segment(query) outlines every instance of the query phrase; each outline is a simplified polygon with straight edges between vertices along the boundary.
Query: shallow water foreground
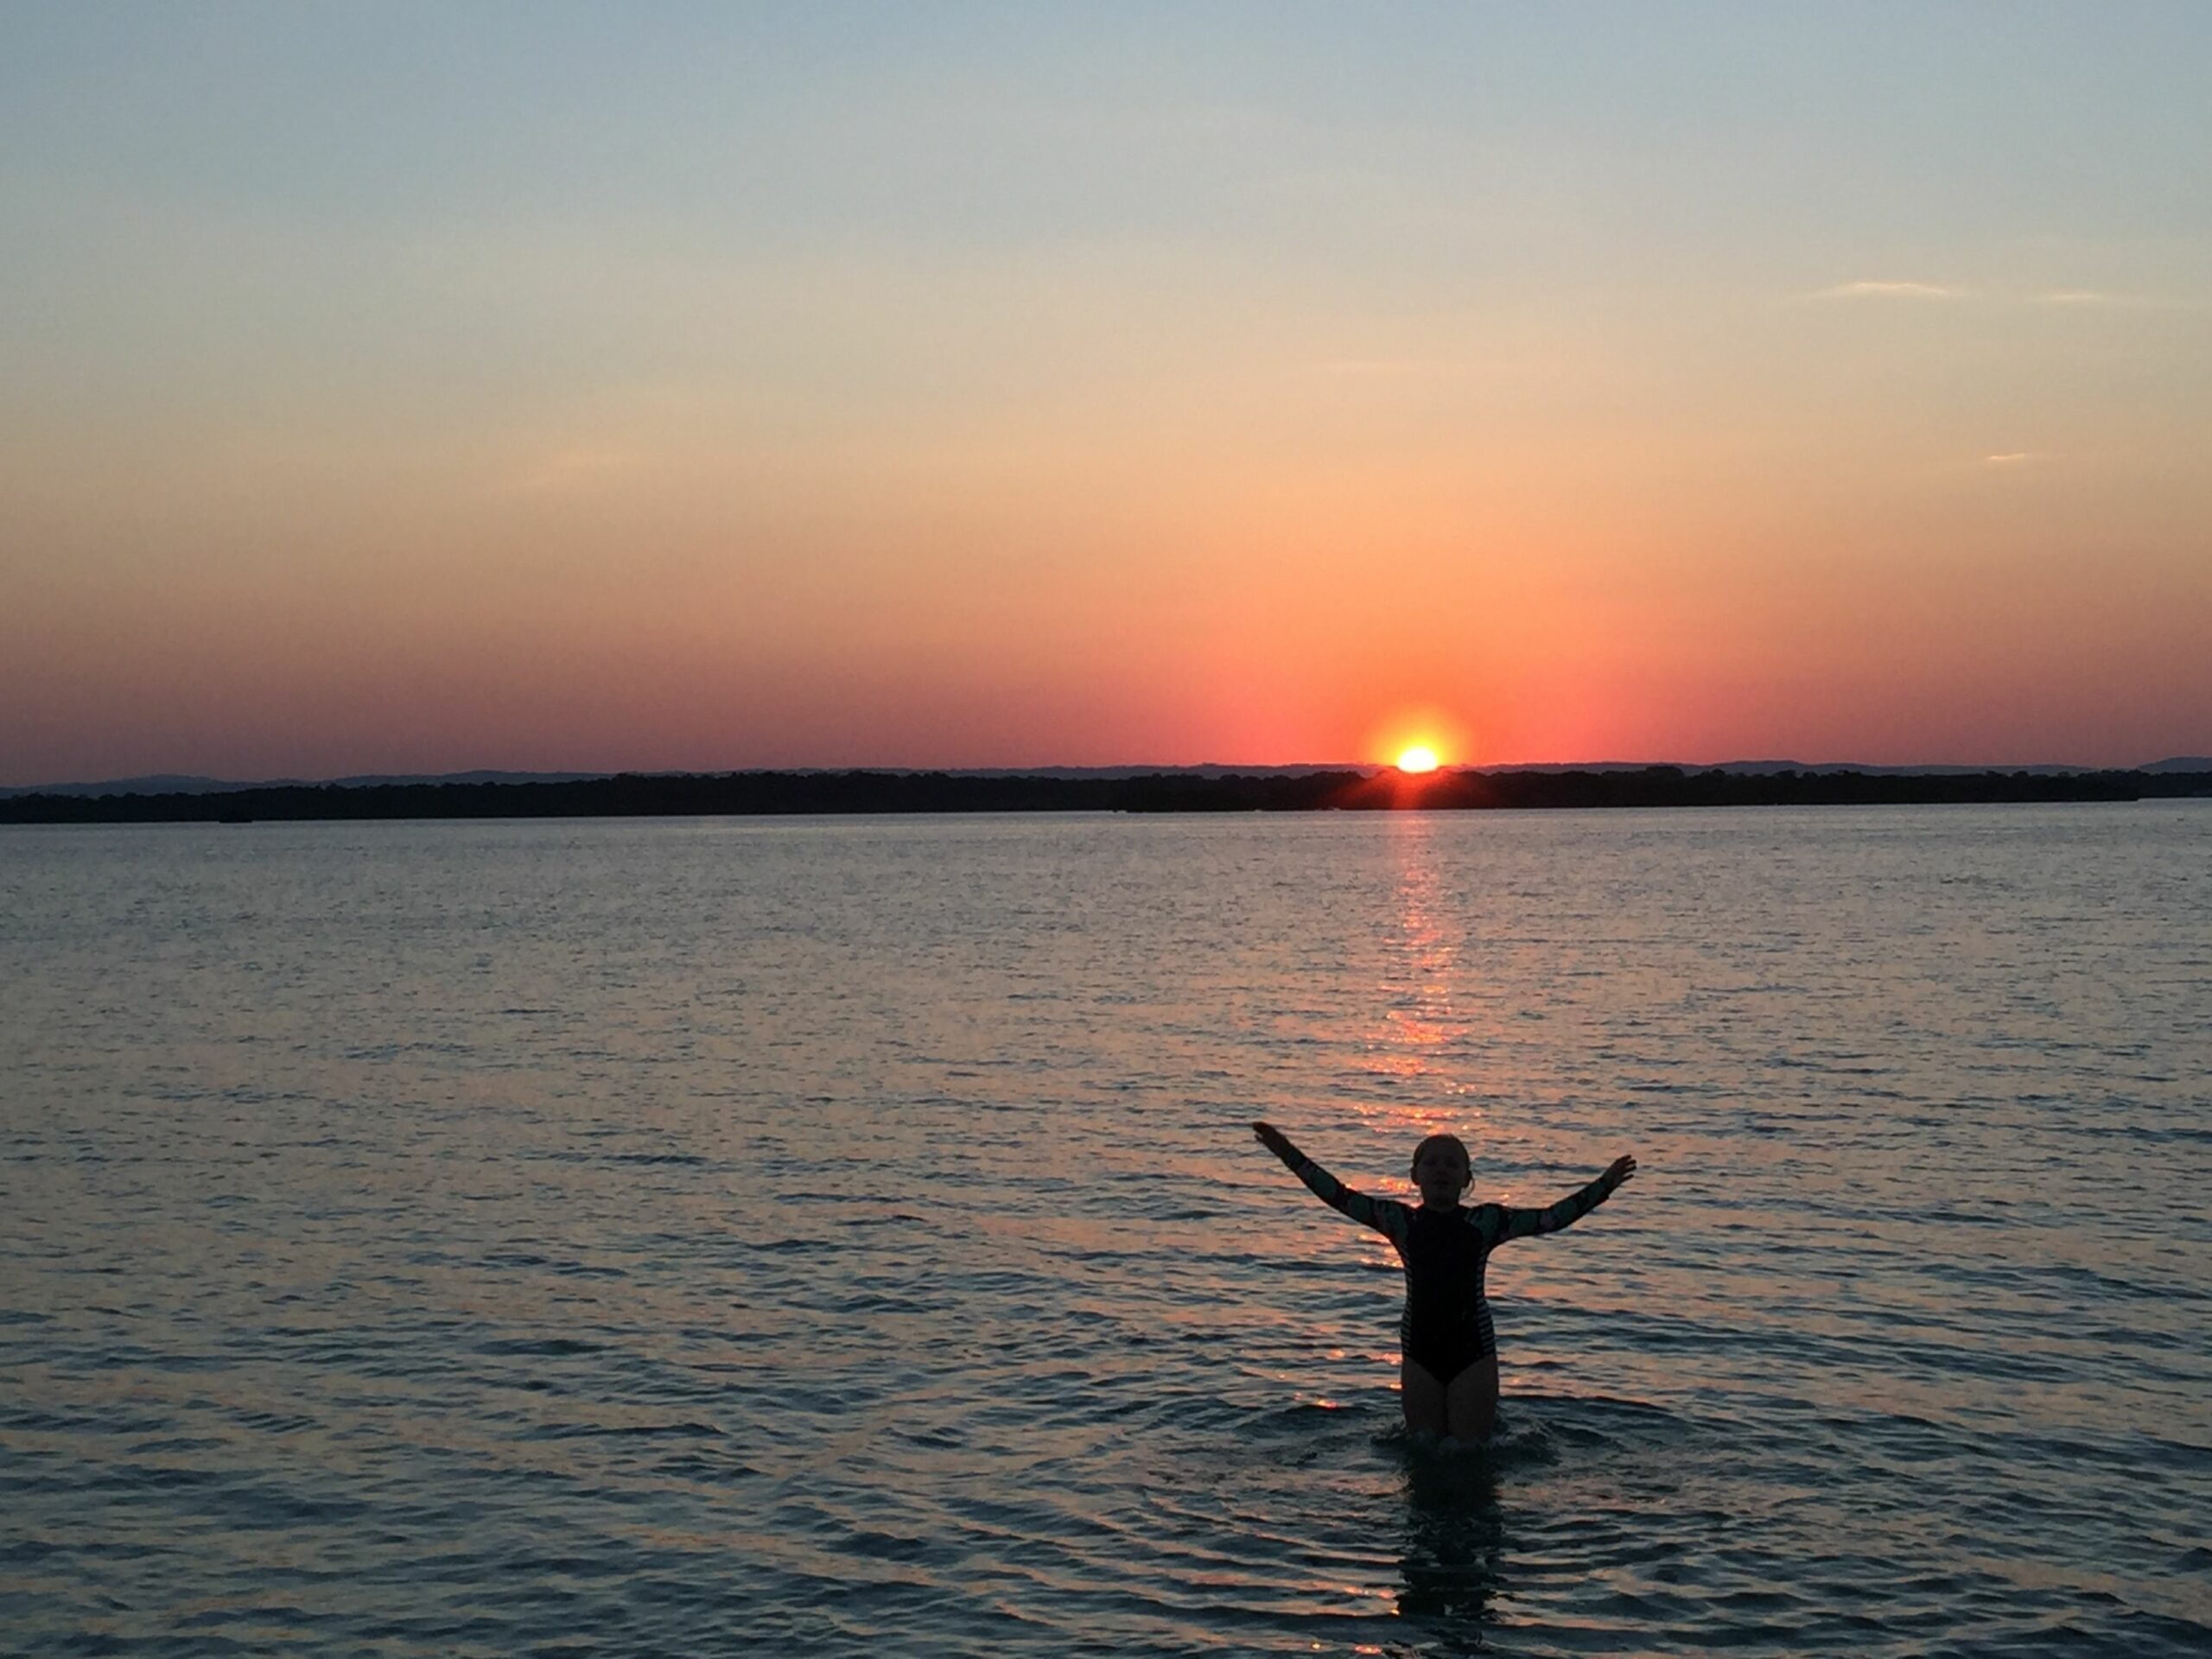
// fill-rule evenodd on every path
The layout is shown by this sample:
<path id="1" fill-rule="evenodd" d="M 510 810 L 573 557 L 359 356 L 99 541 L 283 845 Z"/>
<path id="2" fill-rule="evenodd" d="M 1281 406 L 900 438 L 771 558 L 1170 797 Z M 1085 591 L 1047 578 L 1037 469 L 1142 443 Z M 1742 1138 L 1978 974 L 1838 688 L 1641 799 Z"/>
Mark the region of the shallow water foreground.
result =
<path id="1" fill-rule="evenodd" d="M 0 1648 L 38 1653 L 694 1654 L 765 1644 L 823 1655 L 1471 1653 L 2202 1654 L 2212 1642 L 2212 810 L 2167 805 L 1139 821 L 1109 818 L 165 828 L 0 831 Z M 1638 1179 L 1568 1233 L 1504 1246 L 1492 1264 L 1507 1397 L 1503 1443 L 1480 1455 L 1419 1452 L 1395 1428 L 1395 1273 L 1386 1248 L 1306 1196 L 1243 1127 L 1263 1113 L 1352 1182 L 1391 1192 L 1420 1134 L 1451 1126 L 1477 1143 L 1477 1195 L 1541 1201 L 1633 1150 Z"/>

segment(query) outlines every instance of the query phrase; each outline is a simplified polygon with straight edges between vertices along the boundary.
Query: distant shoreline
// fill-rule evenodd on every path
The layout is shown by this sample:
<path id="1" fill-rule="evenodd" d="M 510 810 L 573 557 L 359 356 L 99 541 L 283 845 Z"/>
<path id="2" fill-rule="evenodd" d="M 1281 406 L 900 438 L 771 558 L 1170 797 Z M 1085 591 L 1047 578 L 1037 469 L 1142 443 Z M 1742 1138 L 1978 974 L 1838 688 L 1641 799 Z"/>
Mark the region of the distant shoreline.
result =
<path id="1" fill-rule="evenodd" d="M 61 823 L 1058 812 L 1185 813 L 1420 810 L 1469 810 L 1794 805 L 2103 802 L 2212 797 L 2212 772 L 1978 772 L 1913 773 L 1826 771 L 1744 772 L 1655 766 L 1627 771 L 1446 770 L 1421 777 L 1344 769 L 1208 775 L 1170 772 L 1116 777 L 866 771 L 639 775 L 538 782 L 467 782 L 258 786 L 213 792 L 74 795 L 28 793 L 0 799 L 0 823 Z"/>

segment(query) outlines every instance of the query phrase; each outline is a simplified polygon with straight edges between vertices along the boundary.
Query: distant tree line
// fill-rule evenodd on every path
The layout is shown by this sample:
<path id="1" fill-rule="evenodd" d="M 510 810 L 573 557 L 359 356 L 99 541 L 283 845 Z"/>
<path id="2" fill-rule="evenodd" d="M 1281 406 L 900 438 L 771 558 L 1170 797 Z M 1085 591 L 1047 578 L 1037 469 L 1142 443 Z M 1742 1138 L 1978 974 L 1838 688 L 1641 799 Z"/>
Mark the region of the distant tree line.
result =
<path id="1" fill-rule="evenodd" d="M 1160 773 L 1110 778 L 873 772 L 633 775 L 573 781 L 268 786 L 216 793 L 73 796 L 29 794 L 0 800 L 0 823 L 29 823 L 1073 811 L 1167 812 L 1554 809 L 2064 802 L 2212 796 L 2212 772 L 1908 773 L 1786 771 L 1759 774 L 1655 766 L 1647 769 L 1548 772 L 1449 770 L 1420 777 L 1341 770 L 1284 774 Z"/>

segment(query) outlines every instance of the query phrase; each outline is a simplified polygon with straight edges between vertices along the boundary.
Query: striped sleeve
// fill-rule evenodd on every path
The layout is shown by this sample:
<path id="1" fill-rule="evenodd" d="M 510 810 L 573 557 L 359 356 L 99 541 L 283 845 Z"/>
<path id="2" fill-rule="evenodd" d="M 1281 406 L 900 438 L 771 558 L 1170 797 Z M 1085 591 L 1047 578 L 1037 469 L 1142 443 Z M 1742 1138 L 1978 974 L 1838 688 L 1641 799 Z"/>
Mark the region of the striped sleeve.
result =
<path id="1" fill-rule="evenodd" d="M 1348 1187 L 1302 1153 L 1294 1160 L 1285 1160 L 1304 1185 L 1325 1204 L 1361 1224 L 1379 1232 L 1395 1241 L 1401 1241 L 1409 1233 L 1409 1211 L 1406 1205 L 1393 1200 L 1377 1199 Z"/>
<path id="2" fill-rule="evenodd" d="M 1537 1209 L 1486 1205 L 1470 1213 L 1470 1219 L 1492 1243 L 1559 1231 L 1589 1213 L 1609 1197 L 1619 1184 L 1603 1176 L 1547 1207 Z"/>

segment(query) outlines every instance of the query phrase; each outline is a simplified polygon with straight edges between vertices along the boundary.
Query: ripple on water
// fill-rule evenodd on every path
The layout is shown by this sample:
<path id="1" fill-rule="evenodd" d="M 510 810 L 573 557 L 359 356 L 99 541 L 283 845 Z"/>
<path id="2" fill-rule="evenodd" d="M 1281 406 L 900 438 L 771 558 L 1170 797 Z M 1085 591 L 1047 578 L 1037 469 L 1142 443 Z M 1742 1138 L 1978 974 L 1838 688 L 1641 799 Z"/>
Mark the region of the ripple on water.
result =
<path id="1" fill-rule="evenodd" d="M 0 1033 L 25 1060 L 0 1105 L 0 1618 L 27 1651 L 162 1652 L 1040 1654 L 2201 1653 L 2212 1646 L 2212 1439 L 2196 1430 L 2212 1379 L 2203 1001 L 2208 815 L 2185 807 L 1363 819 L 332 826 L 9 834 L 0 864 Z M 1631 1148 L 1644 1174 L 1569 1234 L 1508 1247 L 1492 1267 L 1508 1397 L 1491 1446 L 1439 1450 L 1407 1439 L 1394 1397 L 1395 1275 L 1385 1246 L 1319 1209 L 1249 1143 L 1264 1112 L 1348 1178 L 1387 1189 L 1428 1127 L 1467 1131 L 1484 1189 L 1517 1201 L 1565 1188 Z"/>

